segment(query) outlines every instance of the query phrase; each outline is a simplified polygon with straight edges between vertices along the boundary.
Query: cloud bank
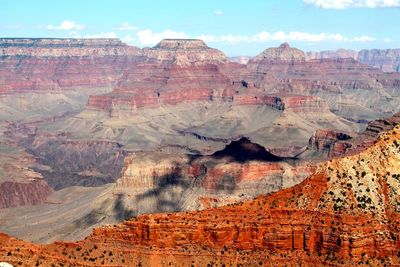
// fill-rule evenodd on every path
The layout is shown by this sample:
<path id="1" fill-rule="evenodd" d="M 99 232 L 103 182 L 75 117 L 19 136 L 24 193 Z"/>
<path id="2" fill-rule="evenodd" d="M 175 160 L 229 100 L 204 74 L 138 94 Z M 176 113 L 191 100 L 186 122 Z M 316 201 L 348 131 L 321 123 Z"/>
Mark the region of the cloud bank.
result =
<path id="1" fill-rule="evenodd" d="M 328 9 L 335 9 L 358 8 L 383 8 L 400 7 L 400 0 L 303 0 L 304 3 L 309 5 L 313 5 L 321 8 Z"/>
<path id="2" fill-rule="evenodd" d="M 253 35 L 235 35 L 231 34 L 223 35 L 207 35 L 191 36 L 183 32 L 178 32 L 170 30 L 166 30 L 162 32 L 154 32 L 149 29 L 137 31 L 136 35 L 140 44 L 145 46 L 154 45 L 163 39 L 168 38 L 194 38 L 201 39 L 209 43 L 226 43 L 230 44 L 249 43 L 261 43 L 277 41 L 278 42 L 310 42 L 315 43 L 327 41 L 346 42 L 366 42 L 377 41 L 376 38 L 367 35 L 352 37 L 347 37 L 337 33 L 316 33 L 318 34 L 303 32 L 296 32 L 298 31 L 288 32 L 280 31 L 272 33 L 264 31 Z"/>
<path id="3" fill-rule="evenodd" d="M 76 23 L 76 22 L 68 20 L 64 20 L 59 26 L 49 25 L 46 26 L 45 29 L 50 30 L 64 30 L 75 31 L 84 29 L 85 27 L 84 25 Z"/>

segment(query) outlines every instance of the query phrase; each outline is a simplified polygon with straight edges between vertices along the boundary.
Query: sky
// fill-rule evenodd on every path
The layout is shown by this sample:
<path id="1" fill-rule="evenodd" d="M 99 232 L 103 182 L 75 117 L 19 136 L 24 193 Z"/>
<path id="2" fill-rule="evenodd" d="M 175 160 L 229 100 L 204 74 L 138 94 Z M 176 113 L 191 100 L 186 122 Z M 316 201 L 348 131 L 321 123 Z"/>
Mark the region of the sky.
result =
<path id="1" fill-rule="evenodd" d="M 334 50 L 342 48 L 359 50 L 377 48 L 400 48 L 400 0 L 200 0 L 154 0 L 148 1 L 116 0 L 0 0 L 0 37 L 101 38 L 119 38 L 126 43 L 140 47 L 154 46 L 163 38 L 201 38 L 210 46 L 221 50 L 230 56 L 246 55 L 251 56 L 258 54 L 266 48 L 277 46 L 283 42 L 287 42 L 292 46 L 308 51 Z"/>

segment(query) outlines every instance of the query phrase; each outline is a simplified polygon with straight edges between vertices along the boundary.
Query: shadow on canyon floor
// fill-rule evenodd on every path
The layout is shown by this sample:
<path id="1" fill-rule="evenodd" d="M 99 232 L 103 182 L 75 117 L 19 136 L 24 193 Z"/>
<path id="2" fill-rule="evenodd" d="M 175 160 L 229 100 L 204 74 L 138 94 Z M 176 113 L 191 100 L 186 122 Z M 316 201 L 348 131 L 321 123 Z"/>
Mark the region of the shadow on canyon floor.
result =
<path id="1" fill-rule="evenodd" d="M 125 195 L 124 193 L 118 193 L 115 200 L 111 199 L 108 199 L 102 203 L 101 207 L 93 210 L 83 217 L 73 222 L 74 228 L 85 229 L 100 223 L 109 217 L 113 217 L 113 219 L 119 222 L 133 217 L 138 215 L 138 211 L 127 207 L 124 201 Z M 107 208 L 111 206 L 111 211 Z"/>
<path id="2" fill-rule="evenodd" d="M 190 187 L 193 181 L 189 178 L 182 175 L 182 171 L 181 167 L 176 164 L 170 173 L 157 177 L 158 176 L 153 177 L 154 188 L 150 189 L 147 191 L 137 196 L 136 197 L 136 201 L 140 203 L 141 202 L 145 204 L 151 205 L 153 204 L 156 211 L 159 212 L 174 212 L 179 211 L 183 208 L 180 205 L 182 198 L 185 193 Z"/>
<path id="3" fill-rule="evenodd" d="M 283 159 L 270 153 L 262 146 L 258 144 L 251 142 L 248 138 L 244 137 L 236 141 L 233 141 L 229 144 L 222 150 L 216 152 L 211 156 L 215 159 L 230 158 L 234 161 L 240 163 L 244 163 L 252 160 L 273 162 L 282 161 Z"/>

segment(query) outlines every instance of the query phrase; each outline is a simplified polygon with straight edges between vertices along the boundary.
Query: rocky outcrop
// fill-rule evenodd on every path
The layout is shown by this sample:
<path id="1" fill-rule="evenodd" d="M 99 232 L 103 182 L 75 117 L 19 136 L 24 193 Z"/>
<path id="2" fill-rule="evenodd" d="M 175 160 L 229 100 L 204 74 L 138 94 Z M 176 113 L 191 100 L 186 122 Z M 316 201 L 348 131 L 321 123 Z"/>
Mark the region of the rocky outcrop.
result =
<path id="1" fill-rule="evenodd" d="M 159 181 L 166 178 L 166 177 L 175 175 L 176 177 L 183 178 L 184 176 L 188 177 L 189 173 L 189 159 L 184 155 L 174 155 L 151 153 L 146 155 L 141 153 L 135 154 L 135 153 L 126 157 L 121 175 L 121 177 L 117 180 L 116 185 L 122 188 L 131 188 L 140 191 L 152 190 L 156 187 Z"/>
<path id="2" fill-rule="evenodd" d="M 279 46 L 280 47 L 274 48 L 268 48 L 258 55 L 250 60 L 251 61 L 258 61 L 262 60 L 265 61 L 305 61 L 306 57 L 305 53 L 302 51 L 298 49 L 290 47 L 288 43 L 284 43 Z"/>
<path id="3" fill-rule="evenodd" d="M 313 96 L 290 95 L 283 95 L 279 96 L 284 104 L 284 110 L 301 114 L 314 113 L 318 113 L 323 114 L 329 112 L 329 107 L 327 103 L 323 99 Z"/>
<path id="4" fill-rule="evenodd" d="M 321 266 L 342 264 L 348 266 L 355 266 L 360 264 L 385 265 L 399 265 L 399 227 L 398 222 L 400 218 L 398 196 L 400 185 L 399 177 L 400 161 L 400 127 L 396 128 L 380 136 L 376 144 L 361 153 L 329 161 L 320 165 L 314 175 L 297 186 L 235 205 L 196 212 L 171 214 L 143 215 L 119 225 L 95 229 L 89 237 L 82 241 L 74 243 L 57 243 L 45 246 L 28 244 L 4 235 L 0 235 L 0 259 L 15 264 L 19 262 L 29 265 L 45 263 L 49 265 L 54 262 L 77 265 L 82 264 L 94 265 L 105 264 L 157 266 L 179 265 L 184 266 L 197 265 L 197 266 L 238 264 L 250 266 L 267 264 L 271 262 L 278 266 L 300 263 Z"/>
<path id="5" fill-rule="evenodd" d="M 208 47 L 202 40 L 196 39 L 165 39 L 152 48 L 143 48 L 143 55 L 150 59 L 154 59 L 162 61 L 169 61 L 181 66 L 186 65 L 194 64 L 215 63 L 223 63 L 227 61 L 227 57 L 219 50 Z"/>
<path id="6" fill-rule="evenodd" d="M 312 149 L 322 150 L 331 148 L 332 145 L 338 141 L 343 140 L 348 140 L 352 138 L 352 136 L 348 133 L 339 132 L 332 129 L 320 129 L 322 130 L 317 130 L 310 139 L 309 142 L 309 148 Z"/>
<path id="7" fill-rule="evenodd" d="M 368 123 L 366 130 L 361 133 L 357 134 L 353 134 L 353 138 L 346 140 L 338 140 L 330 145 L 329 156 L 334 157 L 341 156 L 345 154 L 353 154 L 361 151 L 365 149 L 375 142 L 376 139 L 381 133 L 392 130 L 396 125 L 400 124 L 400 113 L 393 114 L 394 115 L 384 119 L 379 119 Z"/>
<path id="8" fill-rule="evenodd" d="M 400 124 L 400 114 L 398 113 L 387 118 L 375 120 L 368 123 L 365 131 L 359 133 L 351 132 L 339 131 L 332 129 L 318 129 L 311 137 L 307 149 L 310 150 L 325 151 L 328 157 L 338 157 L 350 154 L 358 153 L 371 146 L 380 134 L 391 130 L 398 124 Z"/>

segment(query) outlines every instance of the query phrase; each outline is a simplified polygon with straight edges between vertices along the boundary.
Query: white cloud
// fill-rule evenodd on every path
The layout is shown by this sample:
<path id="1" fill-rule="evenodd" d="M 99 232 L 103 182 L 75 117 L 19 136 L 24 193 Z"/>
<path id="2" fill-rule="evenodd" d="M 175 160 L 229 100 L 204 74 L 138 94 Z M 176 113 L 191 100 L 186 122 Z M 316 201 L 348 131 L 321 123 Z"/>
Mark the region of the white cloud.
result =
<path id="1" fill-rule="evenodd" d="M 271 33 L 264 31 L 251 36 L 241 35 L 232 35 L 232 34 L 216 36 L 217 35 L 202 35 L 197 37 L 207 42 L 214 43 L 229 43 L 233 44 L 238 43 L 258 43 L 274 41 L 285 42 L 297 41 L 302 42 L 321 42 L 325 41 L 350 42 L 364 42 L 375 41 L 378 39 L 368 36 L 346 37 L 341 34 L 324 33 L 320 33 L 316 34 L 304 32 L 292 32 L 286 33 L 282 31 Z"/>
<path id="2" fill-rule="evenodd" d="M 396 7 L 400 7 L 400 0 L 304 0 L 302 1 L 306 4 L 313 5 L 321 8 L 328 9 L 342 9 L 355 7 L 358 8 L 373 8 Z"/>
<path id="3" fill-rule="evenodd" d="M 368 36 L 361 36 L 357 37 L 352 38 L 351 42 L 352 41 L 359 42 L 366 42 L 375 41 L 378 39 Z"/>
<path id="4" fill-rule="evenodd" d="M 90 38 L 88 39 L 95 38 L 118 38 L 117 34 L 114 32 L 103 32 L 94 34 L 90 34 L 82 35 L 78 33 L 80 32 L 75 31 L 71 31 L 67 34 L 69 34 L 69 36 L 65 38 Z"/>
<path id="5" fill-rule="evenodd" d="M 214 13 L 214 15 L 218 16 L 222 16 L 224 13 L 223 12 L 219 10 L 215 10 Z"/>
<path id="6" fill-rule="evenodd" d="M 117 38 L 117 34 L 114 32 L 102 32 L 102 33 L 87 35 L 84 36 L 84 38 Z"/>
<path id="7" fill-rule="evenodd" d="M 131 31 L 138 30 L 138 27 L 135 26 L 129 23 L 125 22 L 121 24 L 116 27 L 117 30 L 124 31 Z"/>
<path id="8" fill-rule="evenodd" d="M 129 34 L 125 35 L 122 39 L 121 37 L 121 41 L 127 44 L 132 45 L 134 44 L 134 37 Z"/>
<path id="9" fill-rule="evenodd" d="M 59 26 L 49 25 L 46 26 L 45 29 L 50 30 L 73 30 L 75 31 L 84 29 L 86 27 L 83 25 L 75 23 L 77 22 L 66 20 L 64 20 Z M 39 28 L 43 28 L 43 26 L 38 26 Z"/>
<path id="10" fill-rule="evenodd" d="M 163 39 L 170 38 L 176 39 L 183 38 L 181 39 L 189 38 L 189 37 L 186 33 L 182 32 L 177 32 L 170 30 L 166 30 L 162 32 L 153 32 L 153 31 L 149 29 L 144 29 L 146 30 L 141 30 L 136 33 L 138 39 L 141 45 L 148 46 L 157 44 L 157 43 Z"/>

